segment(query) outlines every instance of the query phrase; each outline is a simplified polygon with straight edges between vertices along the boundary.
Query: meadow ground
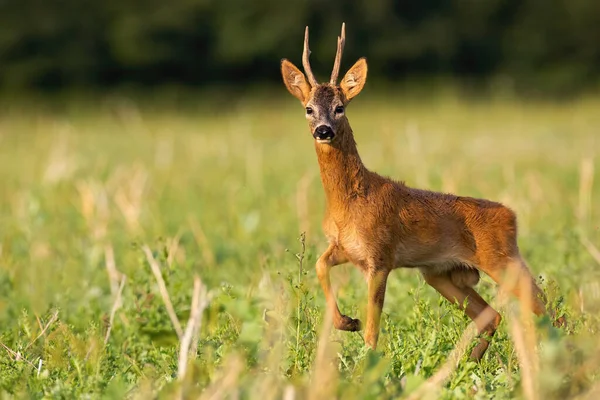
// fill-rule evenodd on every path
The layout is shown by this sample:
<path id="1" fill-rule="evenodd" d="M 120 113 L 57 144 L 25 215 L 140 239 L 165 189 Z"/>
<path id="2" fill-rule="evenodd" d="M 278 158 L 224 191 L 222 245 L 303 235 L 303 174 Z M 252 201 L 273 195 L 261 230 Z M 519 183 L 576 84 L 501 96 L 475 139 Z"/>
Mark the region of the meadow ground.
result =
<path id="1" fill-rule="evenodd" d="M 394 398 L 401 396 L 440 398 L 597 398 L 600 390 L 600 341 L 598 337 L 600 302 L 600 97 L 561 102 L 506 100 L 469 100 L 450 94 L 428 97 L 385 97 L 367 91 L 347 109 L 364 163 L 370 168 L 414 186 L 501 201 L 515 210 L 519 218 L 521 251 L 550 298 L 569 318 L 567 331 L 553 328 L 548 318 L 535 318 L 531 326 L 512 301 L 501 308 L 505 318 L 481 364 L 472 363 L 460 352 L 458 361 L 448 363 L 448 378 L 427 382 L 444 365 L 470 322 L 458 308 L 446 302 L 412 270 L 396 270 L 389 280 L 378 353 L 365 350 L 361 334 L 327 330 L 323 297 L 314 270 L 315 259 L 327 247 L 320 228 L 324 202 L 313 145 L 299 104 L 281 88 L 280 97 L 248 98 L 216 106 L 191 100 L 185 106 L 139 103 L 120 96 L 59 106 L 3 102 L 0 111 L 0 393 L 2 398 L 285 398 Z M 343 313 L 364 319 L 366 288 L 361 274 L 350 265 L 332 270 Z M 483 296 L 498 305 L 496 286 L 486 276 L 479 285 Z M 192 299 L 195 275 L 209 292 Z M 162 296 L 170 295 L 171 314 Z"/>

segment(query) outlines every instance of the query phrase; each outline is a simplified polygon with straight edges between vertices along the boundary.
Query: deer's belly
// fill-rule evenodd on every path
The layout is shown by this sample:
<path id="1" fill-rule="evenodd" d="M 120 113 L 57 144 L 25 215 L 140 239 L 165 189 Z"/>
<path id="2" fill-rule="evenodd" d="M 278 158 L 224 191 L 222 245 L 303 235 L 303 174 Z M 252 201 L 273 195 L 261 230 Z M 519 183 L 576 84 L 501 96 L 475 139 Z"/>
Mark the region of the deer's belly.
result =
<path id="1" fill-rule="evenodd" d="M 459 246 L 446 245 L 442 242 L 434 245 L 418 246 L 414 245 L 407 248 L 401 242 L 396 249 L 394 260 L 397 267 L 420 268 L 427 268 L 436 273 L 442 273 L 454 269 L 458 266 L 473 266 L 474 264 L 468 252 Z"/>

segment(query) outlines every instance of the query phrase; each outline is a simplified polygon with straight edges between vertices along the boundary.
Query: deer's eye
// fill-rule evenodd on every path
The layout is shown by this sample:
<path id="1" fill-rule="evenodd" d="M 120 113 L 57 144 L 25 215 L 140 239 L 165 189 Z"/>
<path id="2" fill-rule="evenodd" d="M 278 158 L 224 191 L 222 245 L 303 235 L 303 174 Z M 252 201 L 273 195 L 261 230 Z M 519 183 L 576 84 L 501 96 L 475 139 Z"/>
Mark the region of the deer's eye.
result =
<path id="1" fill-rule="evenodd" d="M 313 109 L 310 107 L 306 107 L 306 114 L 310 115 L 313 114 Z"/>
<path id="2" fill-rule="evenodd" d="M 344 107 L 342 106 L 337 106 L 335 109 L 335 113 L 338 114 L 340 114 L 344 112 Z"/>

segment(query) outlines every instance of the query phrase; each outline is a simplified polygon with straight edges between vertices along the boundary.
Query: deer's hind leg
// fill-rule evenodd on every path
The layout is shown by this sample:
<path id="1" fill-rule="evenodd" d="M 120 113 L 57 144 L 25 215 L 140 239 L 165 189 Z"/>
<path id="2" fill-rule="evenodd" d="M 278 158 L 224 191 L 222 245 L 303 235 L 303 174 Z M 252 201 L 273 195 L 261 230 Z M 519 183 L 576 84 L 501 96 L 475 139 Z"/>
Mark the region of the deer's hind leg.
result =
<path id="1" fill-rule="evenodd" d="M 442 295 L 446 299 L 464 309 L 465 313 L 476 323 L 480 335 L 479 342 L 472 351 L 470 356 L 474 361 L 480 361 L 489 346 L 489 340 L 494 334 L 501 320 L 500 314 L 489 305 L 472 287 L 467 285 L 478 280 L 465 277 L 471 272 L 478 274 L 475 270 L 462 270 L 446 272 L 438 274 L 422 271 L 425 281 Z M 466 275 L 459 277 L 459 275 Z"/>
<path id="2" fill-rule="evenodd" d="M 546 297 L 535 281 L 530 271 L 522 257 L 518 253 L 510 257 L 505 257 L 483 263 L 479 268 L 500 285 L 500 289 L 509 291 L 518 298 L 524 308 L 529 308 L 538 316 L 544 315 L 548 313 L 546 306 Z M 564 317 L 556 318 L 554 310 L 550 310 L 550 315 L 555 326 L 563 326 L 565 322 Z"/>
<path id="3" fill-rule="evenodd" d="M 351 318 L 341 313 L 339 309 L 335 295 L 331 286 L 330 277 L 330 269 L 334 266 L 341 264 L 346 263 L 348 260 L 344 253 L 334 244 L 330 244 L 327 250 L 321 255 L 316 264 L 316 272 L 326 298 L 327 305 L 332 313 L 334 327 L 339 330 L 350 331 L 357 331 L 361 329 L 361 325 L 360 320 Z"/>

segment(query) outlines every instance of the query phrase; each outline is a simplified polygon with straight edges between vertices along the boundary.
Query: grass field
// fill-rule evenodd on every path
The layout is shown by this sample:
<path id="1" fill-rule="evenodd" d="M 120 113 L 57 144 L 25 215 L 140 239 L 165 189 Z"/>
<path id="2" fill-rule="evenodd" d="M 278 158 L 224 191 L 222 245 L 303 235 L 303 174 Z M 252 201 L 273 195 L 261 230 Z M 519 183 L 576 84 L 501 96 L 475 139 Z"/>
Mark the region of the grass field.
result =
<path id="1" fill-rule="evenodd" d="M 460 352 L 458 362 L 449 362 L 448 378 L 427 382 L 445 364 L 470 321 L 425 284 L 415 270 L 396 270 L 389 280 L 378 352 L 366 351 L 360 333 L 329 331 L 325 322 L 325 302 L 313 268 L 317 257 L 326 247 L 320 224 L 325 205 L 314 150 L 301 107 L 282 87 L 280 94 L 216 105 L 192 100 L 183 108 L 117 97 L 60 106 L 3 102 L 0 111 L 0 393 L 2 398 L 262 398 L 328 398 L 361 399 L 406 396 L 449 399 L 470 398 L 598 398 L 600 394 L 600 252 L 600 98 L 561 102 L 465 99 L 451 94 L 422 97 L 377 95 L 367 90 L 347 110 L 363 160 L 368 168 L 418 187 L 498 200 L 515 210 L 519 218 L 521 251 L 552 301 L 569 317 L 566 331 L 553 328 L 548 318 L 535 318 L 531 327 L 512 302 L 501 308 L 504 320 L 481 364 L 474 364 Z M 332 270 L 343 313 L 365 320 L 366 286 L 360 273 L 348 264 Z M 478 286 L 483 296 L 498 305 L 496 286 L 486 276 Z M 196 275 L 208 292 L 192 300 Z M 158 267 L 166 291 L 161 291 L 150 263 Z M 163 294 L 168 293 L 176 320 L 173 324 Z M 188 371 L 181 376 L 179 358 Z"/>

